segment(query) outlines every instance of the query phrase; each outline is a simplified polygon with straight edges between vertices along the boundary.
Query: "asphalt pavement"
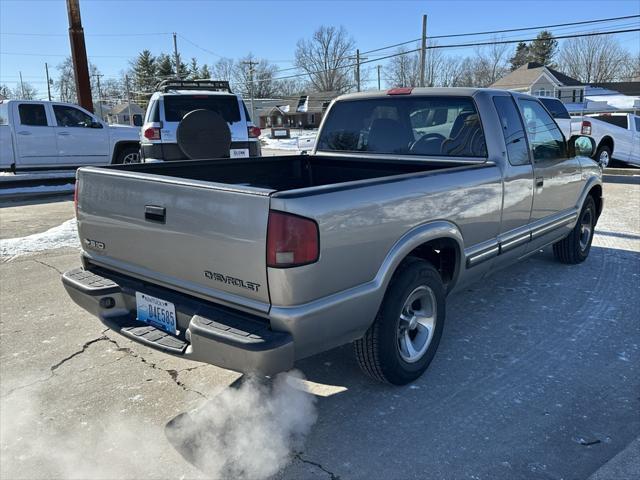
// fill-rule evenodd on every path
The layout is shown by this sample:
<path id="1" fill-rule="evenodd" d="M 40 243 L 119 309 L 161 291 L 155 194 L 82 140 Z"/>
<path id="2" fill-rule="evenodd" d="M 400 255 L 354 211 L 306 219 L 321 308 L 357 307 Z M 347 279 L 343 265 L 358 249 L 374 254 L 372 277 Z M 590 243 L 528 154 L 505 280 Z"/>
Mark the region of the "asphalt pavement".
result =
<path id="1" fill-rule="evenodd" d="M 210 443 L 211 459 L 223 452 L 235 465 L 249 465 L 230 476 L 254 478 L 278 466 L 278 479 L 570 479 L 638 479 L 640 416 L 640 185 L 628 183 L 606 183 L 605 207 L 588 261 L 575 267 L 558 264 L 548 249 L 448 298 L 447 320 L 440 348 L 428 372 L 412 385 L 401 388 L 375 384 L 360 373 L 349 345 L 298 362 L 311 400 L 269 393 L 269 389 L 243 387 L 240 374 L 167 356 L 113 334 L 69 299 L 60 282 L 60 273 L 79 264 L 78 250 L 66 248 L 2 259 L 0 266 L 0 478 L 201 478 L 215 476 L 189 454 L 189 448 L 174 442 L 166 425 L 209 405 L 227 422 L 206 424 L 215 433 L 230 428 L 235 435 L 219 439 L 198 430 L 188 447 Z M 0 210 L 0 238 L 23 237 L 59 225 L 74 215 L 69 199 L 3 204 Z M 314 402 L 317 418 L 308 408 Z"/>

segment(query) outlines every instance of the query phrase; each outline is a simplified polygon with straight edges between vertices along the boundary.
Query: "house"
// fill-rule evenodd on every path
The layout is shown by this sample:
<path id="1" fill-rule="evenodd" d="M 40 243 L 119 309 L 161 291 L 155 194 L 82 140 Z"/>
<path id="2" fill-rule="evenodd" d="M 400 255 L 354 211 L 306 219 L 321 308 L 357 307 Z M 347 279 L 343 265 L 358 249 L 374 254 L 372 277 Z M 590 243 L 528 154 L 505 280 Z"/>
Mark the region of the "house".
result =
<path id="1" fill-rule="evenodd" d="M 142 126 L 145 111 L 138 105 L 132 102 L 130 104 L 130 113 L 129 111 L 129 102 L 125 102 L 114 106 L 108 114 L 107 119 L 108 123 L 113 124 L 122 124 L 127 125 Z M 129 113 L 133 118 L 129 119 Z"/>
<path id="2" fill-rule="evenodd" d="M 564 103 L 582 103 L 584 100 L 586 85 L 577 80 L 566 75 L 552 68 L 548 67 L 536 62 L 528 62 L 494 83 L 489 87 L 500 89 L 512 90 L 537 96 L 552 97 L 560 99 Z"/>
<path id="3" fill-rule="evenodd" d="M 321 93 L 309 94 L 302 95 L 296 99 L 284 99 L 271 106 L 266 106 L 258 111 L 260 128 L 283 127 L 309 129 L 318 128 L 323 115 L 331 101 L 337 94 L 330 92 L 325 92 Z"/>
<path id="4" fill-rule="evenodd" d="M 566 105 L 570 113 L 579 114 L 589 113 L 612 112 L 616 111 L 640 114 L 640 81 L 633 82 L 617 82 L 595 83 L 585 87 L 585 101 Z"/>

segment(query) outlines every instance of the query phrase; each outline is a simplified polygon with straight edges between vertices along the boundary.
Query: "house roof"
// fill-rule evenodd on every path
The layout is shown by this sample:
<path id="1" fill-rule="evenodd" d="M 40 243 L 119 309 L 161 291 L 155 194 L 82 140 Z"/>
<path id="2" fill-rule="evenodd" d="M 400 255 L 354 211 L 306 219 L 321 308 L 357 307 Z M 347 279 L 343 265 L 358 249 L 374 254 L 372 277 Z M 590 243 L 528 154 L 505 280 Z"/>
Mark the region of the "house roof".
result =
<path id="1" fill-rule="evenodd" d="M 601 88 L 618 92 L 624 95 L 635 96 L 640 96 L 640 81 L 630 81 L 628 82 L 611 82 L 595 83 L 590 86 Z"/>
<path id="2" fill-rule="evenodd" d="M 324 92 L 322 93 L 316 93 L 304 94 L 296 98 L 284 99 L 280 102 L 277 103 L 275 107 L 268 107 L 261 110 L 260 116 L 264 116 L 271 115 L 275 108 L 283 114 L 295 115 L 297 113 L 319 113 L 323 111 L 324 104 L 330 101 L 338 95 L 333 92 Z"/>
<path id="3" fill-rule="evenodd" d="M 492 88 L 511 89 L 523 89 L 532 85 L 543 73 L 547 73 L 563 86 L 583 86 L 583 83 L 556 70 L 536 62 L 528 62 L 497 81 L 491 85 Z"/>
<path id="4" fill-rule="evenodd" d="M 109 113 L 113 115 L 117 115 L 123 113 L 128 113 L 128 102 L 125 102 L 114 106 Z M 140 106 L 132 102 L 131 103 L 131 110 L 132 114 L 144 114 L 145 112 Z"/>

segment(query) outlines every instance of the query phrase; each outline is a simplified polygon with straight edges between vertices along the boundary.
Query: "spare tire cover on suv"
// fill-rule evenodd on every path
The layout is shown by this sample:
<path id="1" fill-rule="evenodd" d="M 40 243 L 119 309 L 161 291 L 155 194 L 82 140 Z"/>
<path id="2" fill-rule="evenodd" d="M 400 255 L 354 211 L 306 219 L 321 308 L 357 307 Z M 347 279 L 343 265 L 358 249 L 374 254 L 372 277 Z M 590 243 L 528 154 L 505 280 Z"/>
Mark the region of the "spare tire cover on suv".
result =
<path id="1" fill-rule="evenodd" d="M 200 109 L 191 111 L 185 115 L 178 125 L 176 133 L 177 141 L 179 147 L 186 156 L 191 159 L 199 159 L 225 157 L 230 157 L 231 135 L 230 130 L 228 125 L 221 115 L 211 110 Z"/>

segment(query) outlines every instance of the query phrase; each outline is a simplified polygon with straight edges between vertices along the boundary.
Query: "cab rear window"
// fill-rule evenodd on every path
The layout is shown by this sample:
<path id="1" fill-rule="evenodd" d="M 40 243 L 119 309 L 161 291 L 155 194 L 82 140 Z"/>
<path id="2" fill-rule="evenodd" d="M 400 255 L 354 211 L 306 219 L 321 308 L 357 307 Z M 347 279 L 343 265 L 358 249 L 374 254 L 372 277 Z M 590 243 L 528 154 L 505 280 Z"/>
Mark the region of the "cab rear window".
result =
<path id="1" fill-rule="evenodd" d="M 203 109 L 213 111 L 221 115 L 228 123 L 232 123 L 240 121 L 240 112 L 237 97 L 230 95 L 168 95 L 164 97 L 165 120 L 169 122 L 179 122 L 188 113 L 194 110 Z"/>
<path id="2" fill-rule="evenodd" d="M 487 153 L 485 140 L 480 119 L 473 100 L 467 97 L 406 96 L 408 97 L 385 97 L 339 101 L 330 109 L 318 141 L 318 151 L 363 152 L 389 154 L 460 157 L 486 157 Z"/>

